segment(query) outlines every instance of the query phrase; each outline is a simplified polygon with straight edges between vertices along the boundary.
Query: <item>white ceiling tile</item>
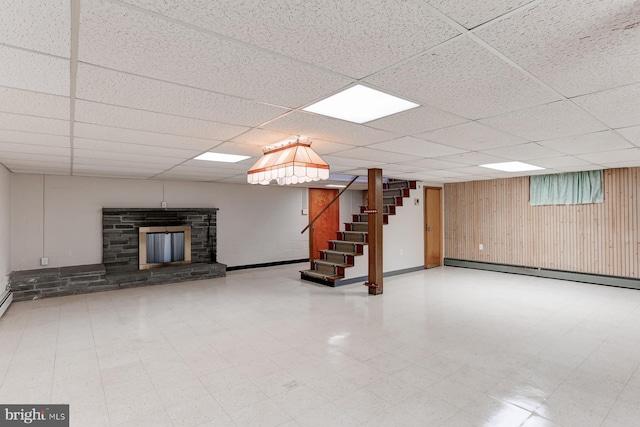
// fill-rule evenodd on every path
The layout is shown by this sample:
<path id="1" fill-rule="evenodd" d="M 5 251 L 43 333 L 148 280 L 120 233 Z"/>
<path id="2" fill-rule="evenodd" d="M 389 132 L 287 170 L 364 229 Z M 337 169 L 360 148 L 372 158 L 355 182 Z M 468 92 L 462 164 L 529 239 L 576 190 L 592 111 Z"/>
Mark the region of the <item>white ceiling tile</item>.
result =
<path id="1" fill-rule="evenodd" d="M 210 179 L 217 177 L 221 177 L 232 176 L 240 174 L 246 174 L 247 168 L 243 168 L 239 169 L 235 168 L 231 168 L 227 169 L 219 167 L 219 163 L 216 166 L 215 162 L 208 162 L 210 163 L 209 167 L 202 167 L 198 164 L 203 162 L 195 160 L 176 166 L 165 173 L 200 175 L 205 175 L 211 177 Z"/>
<path id="2" fill-rule="evenodd" d="M 65 96 L 70 96 L 70 64 L 69 60 L 58 58 L 43 54 L 21 50 L 0 45 L 0 86 Z"/>
<path id="3" fill-rule="evenodd" d="M 139 168 L 132 169 L 126 168 L 115 168 L 95 166 L 88 166 L 79 165 L 74 166 L 73 173 L 74 176 L 103 177 L 130 179 L 147 179 L 157 174 L 156 171 Z"/>
<path id="4" fill-rule="evenodd" d="M 435 170 L 440 169 L 457 168 L 462 166 L 465 164 L 454 162 L 435 159 L 419 159 L 405 162 L 402 162 L 403 165 L 407 165 L 411 167 L 415 166 L 424 169 L 433 169 Z"/>
<path id="5" fill-rule="evenodd" d="M 0 13 L 0 43 L 69 58 L 70 54 L 70 5 L 68 0 L 27 1 L 21 0 L 4 0 L 2 6 L 2 13 Z"/>
<path id="6" fill-rule="evenodd" d="M 483 151 L 482 153 L 511 160 L 522 161 L 526 161 L 535 159 L 548 158 L 562 156 L 564 153 L 558 151 L 550 148 L 544 147 L 536 143 L 526 143 L 524 144 Z"/>
<path id="7" fill-rule="evenodd" d="M 158 113 L 107 105 L 93 102 L 77 100 L 75 119 L 80 122 L 148 131 L 154 132 L 208 139 L 223 140 L 233 137 L 248 129 L 240 126 L 174 116 Z"/>
<path id="8" fill-rule="evenodd" d="M 599 164 L 593 163 L 589 163 L 589 164 L 578 166 L 574 166 L 558 167 L 557 169 L 561 172 L 576 172 L 592 170 L 602 170 L 603 166 Z"/>
<path id="9" fill-rule="evenodd" d="M 32 145 L 17 143 L 0 142 L 0 152 L 32 153 L 36 154 L 58 156 L 70 156 L 70 151 L 69 147 L 50 146 L 42 145 Z"/>
<path id="10" fill-rule="evenodd" d="M 350 79 L 295 61 L 221 37 L 217 37 L 120 4 L 87 0 L 82 3 L 80 26 L 79 61 L 217 92 L 224 93 L 290 107 L 299 107 L 351 83 Z"/>
<path id="11" fill-rule="evenodd" d="M 249 126 L 257 126 L 290 110 L 230 96 L 124 73 L 91 66 L 86 64 L 79 64 L 78 71 L 77 98 L 114 105 L 211 121 Z"/>
<path id="12" fill-rule="evenodd" d="M 496 173 L 496 170 L 485 168 L 478 166 L 467 166 L 465 167 L 449 169 L 452 171 L 457 172 L 463 174 L 478 176 L 490 176 L 495 177 Z"/>
<path id="13" fill-rule="evenodd" d="M 296 135 L 272 131 L 266 129 L 254 128 L 232 139 L 232 142 L 245 143 L 260 146 L 260 147 L 267 146 L 292 138 Z"/>
<path id="14" fill-rule="evenodd" d="M 341 120 L 313 114 L 301 112 L 294 112 L 282 118 L 275 120 L 262 128 L 290 135 L 305 135 L 311 137 L 312 140 L 318 139 L 360 146 L 391 139 L 397 137 L 398 135 L 386 131 L 374 129 L 361 125 Z"/>
<path id="15" fill-rule="evenodd" d="M 514 135 L 534 141 L 540 141 L 594 132 L 607 129 L 604 125 L 579 108 L 569 101 L 561 101 L 509 113 L 481 120 L 481 122 Z"/>
<path id="16" fill-rule="evenodd" d="M 436 157 L 454 154 L 464 153 L 466 151 L 457 148 L 431 142 L 418 138 L 408 136 L 371 145 L 367 147 L 379 150 L 383 150 L 391 152 L 408 154 L 417 157 Z"/>
<path id="17" fill-rule="evenodd" d="M 249 144 L 238 143 L 230 142 L 226 142 L 216 147 L 212 151 L 219 153 L 251 156 L 256 158 L 263 157 L 263 151 L 261 147 L 255 145 Z"/>
<path id="18" fill-rule="evenodd" d="M 354 158 L 340 157 L 336 155 L 326 155 L 322 157 L 330 166 L 331 172 L 343 170 L 349 170 L 345 168 L 369 168 L 379 166 L 387 162 L 366 160 Z"/>
<path id="19" fill-rule="evenodd" d="M 32 152 L 0 151 L 0 158 L 2 162 L 6 161 L 20 164 L 24 163 L 29 164 L 45 163 L 62 164 L 70 165 L 70 153 L 68 149 L 66 154 L 59 155 L 43 154 Z"/>
<path id="20" fill-rule="evenodd" d="M 417 166 L 406 165 L 406 161 L 402 163 L 394 164 L 392 163 L 388 164 L 384 164 L 383 169 L 383 173 L 386 177 L 387 172 L 400 173 L 414 173 L 423 172 L 425 168 Z"/>
<path id="21" fill-rule="evenodd" d="M 333 157 L 337 157 L 355 159 L 384 163 L 395 163 L 414 159 L 417 156 L 413 156 L 397 153 L 393 153 L 369 148 L 359 147 L 337 153 Z"/>
<path id="22" fill-rule="evenodd" d="M 313 139 L 311 147 L 317 154 L 322 155 L 336 153 L 354 148 L 356 146 L 317 139 Z"/>
<path id="23" fill-rule="evenodd" d="M 81 137 L 102 140 L 128 143 L 152 146 L 175 148 L 199 151 L 201 152 L 206 151 L 222 143 L 223 142 L 209 139 L 196 138 L 129 129 L 76 122 L 74 132 L 76 137 Z"/>
<path id="24" fill-rule="evenodd" d="M 608 162 L 602 163 L 602 166 L 604 166 L 607 168 L 635 168 L 640 167 L 640 161 L 636 160 L 627 160 L 629 161 L 617 162 Z"/>
<path id="25" fill-rule="evenodd" d="M 413 101 L 434 106 L 461 116 L 475 119 L 486 117 L 554 101 L 560 99 L 557 95 L 512 67 L 467 37 L 462 37 L 430 52 L 383 71 L 365 79 L 365 81 Z"/>
<path id="26" fill-rule="evenodd" d="M 70 175 L 70 166 L 50 166 L 45 163 L 35 165 L 7 165 L 8 169 L 10 169 L 12 173 L 38 174 L 57 175 Z"/>
<path id="27" fill-rule="evenodd" d="M 120 161 L 109 159 L 100 159 L 81 157 L 74 157 L 73 162 L 74 168 L 74 172 L 82 170 L 105 171 L 111 171 L 115 172 L 122 171 L 130 171 L 132 172 L 139 171 L 145 174 L 154 173 L 159 173 L 167 169 L 167 167 L 163 165 L 149 164 L 141 164 L 138 162 L 128 161 Z"/>
<path id="28" fill-rule="evenodd" d="M 466 153 L 453 155 L 441 157 L 437 159 L 443 161 L 466 165 L 475 165 L 495 163 L 500 162 L 504 162 L 506 158 L 498 157 L 484 153 L 476 152 L 470 152 Z"/>
<path id="29" fill-rule="evenodd" d="M 415 108 L 367 123 L 368 126 L 401 134 L 410 135 L 416 134 L 443 127 L 458 124 L 467 121 L 467 119 L 451 114 L 430 106 L 426 105 Z"/>
<path id="30" fill-rule="evenodd" d="M 640 81 L 638 73 L 638 56 L 640 52 L 640 31 L 635 27 L 640 20 L 640 8 L 634 0 L 568 1 L 542 0 L 493 24 L 478 30 L 476 34 L 504 54 L 565 95 L 571 97 Z"/>
<path id="31" fill-rule="evenodd" d="M 176 148 L 172 148 L 152 146 L 124 143 L 111 141 L 96 140 L 76 137 L 74 140 L 74 149 L 103 151 L 119 153 L 124 156 L 131 154 L 166 157 L 174 159 L 177 161 L 181 159 L 186 160 L 198 155 L 203 151 L 197 150 L 187 150 Z"/>
<path id="32" fill-rule="evenodd" d="M 74 163 L 89 165 L 125 166 L 134 167 L 138 165 L 142 168 L 154 168 L 162 169 L 173 166 L 180 160 L 173 160 L 169 158 L 156 156 L 147 156 L 132 154 L 115 153 L 102 151 L 74 149 Z"/>
<path id="33" fill-rule="evenodd" d="M 0 129 L 0 142 L 4 142 L 35 145 L 42 145 L 64 147 L 70 147 L 70 137 L 68 136 L 52 135 L 20 131 L 4 130 Z"/>
<path id="34" fill-rule="evenodd" d="M 60 135 L 64 136 L 70 134 L 70 126 L 68 120 L 61 120 L 15 114 L 7 113 L 0 113 L 0 129 L 47 134 Z"/>
<path id="35" fill-rule="evenodd" d="M 424 139 L 470 151 L 478 151 L 506 146 L 521 144 L 528 141 L 522 138 L 508 134 L 485 125 L 475 122 L 470 122 L 462 124 L 448 127 L 421 134 L 416 136 Z"/>
<path id="36" fill-rule="evenodd" d="M 532 1 L 530 0 L 486 0 L 479 2 L 456 1 L 444 0 L 427 0 L 427 2 L 460 24 L 469 29 L 494 19 L 519 7 Z"/>
<path id="37" fill-rule="evenodd" d="M 585 166 L 591 163 L 573 156 L 561 156 L 557 157 L 542 159 L 536 159 L 535 161 L 536 165 L 541 167 L 558 169 L 566 167 Z"/>
<path id="38" fill-rule="evenodd" d="M 581 107 L 608 125 L 615 128 L 640 125 L 640 84 L 634 84 L 574 98 L 572 100 Z"/>
<path id="39" fill-rule="evenodd" d="M 577 157 L 592 163 L 601 164 L 624 162 L 634 162 L 638 166 L 640 166 L 640 148 L 636 147 L 630 149 L 616 150 L 578 155 Z"/>
<path id="40" fill-rule="evenodd" d="M 47 94 L 15 89 L 0 87 L 0 111 L 4 112 L 29 115 L 51 118 L 70 120 L 70 115 L 69 98 L 65 97 Z"/>
<path id="41" fill-rule="evenodd" d="M 196 26 L 307 62 L 357 78 L 363 77 L 434 46 L 458 34 L 455 30 L 429 13 L 428 8 L 420 2 L 394 2 L 387 0 L 369 0 L 365 2 L 348 2 L 315 0 L 302 2 L 289 0 L 236 2 L 232 0 L 209 2 L 189 0 L 171 4 L 163 1 L 151 0 L 127 0 L 127 2 Z"/>
<path id="42" fill-rule="evenodd" d="M 449 178 L 458 177 L 464 177 L 470 175 L 465 173 L 457 171 L 451 170 L 433 170 L 428 172 L 428 175 L 435 177 Z"/>
<path id="43" fill-rule="evenodd" d="M 246 173 L 255 162 L 257 158 L 251 158 L 237 163 L 217 162 L 193 159 L 185 162 L 180 165 L 180 168 L 201 172 L 207 171 L 208 172 L 216 172 L 225 174 L 230 172 L 241 173 Z"/>
<path id="44" fill-rule="evenodd" d="M 552 140 L 540 141 L 539 144 L 567 154 L 584 154 L 589 153 L 624 149 L 634 147 L 617 133 L 612 131 L 602 131 L 584 135 L 580 135 Z"/>
<path id="45" fill-rule="evenodd" d="M 637 146 L 640 146 L 640 126 L 634 126 L 636 127 L 632 127 L 620 129 L 616 129 L 617 132 Z"/>

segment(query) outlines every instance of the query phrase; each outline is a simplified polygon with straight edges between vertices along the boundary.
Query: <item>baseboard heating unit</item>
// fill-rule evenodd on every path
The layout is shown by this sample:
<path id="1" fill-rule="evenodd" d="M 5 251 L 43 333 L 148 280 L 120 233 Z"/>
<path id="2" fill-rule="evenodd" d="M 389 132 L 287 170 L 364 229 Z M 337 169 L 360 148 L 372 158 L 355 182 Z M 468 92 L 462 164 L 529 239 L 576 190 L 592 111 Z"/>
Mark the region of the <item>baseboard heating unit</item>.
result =
<path id="1" fill-rule="evenodd" d="M 0 297 L 0 317 L 2 316 L 7 309 L 11 303 L 13 299 L 13 294 L 9 291 L 7 290 L 2 293 Z"/>

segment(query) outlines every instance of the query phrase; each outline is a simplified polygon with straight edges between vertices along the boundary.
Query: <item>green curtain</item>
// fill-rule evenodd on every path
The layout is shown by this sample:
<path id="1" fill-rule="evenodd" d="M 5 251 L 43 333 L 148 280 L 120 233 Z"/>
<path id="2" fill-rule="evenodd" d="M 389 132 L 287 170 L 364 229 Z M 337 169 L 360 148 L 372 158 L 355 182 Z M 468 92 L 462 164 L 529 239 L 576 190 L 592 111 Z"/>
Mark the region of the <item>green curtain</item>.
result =
<path id="1" fill-rule="evenodd" d="M 603 193 L 603 170 L 588 171 L 543 175 L 530 176 L 530 206 L 548 205 L 586 204 L 597 203 L 603 203 L 604 198 Z"/>

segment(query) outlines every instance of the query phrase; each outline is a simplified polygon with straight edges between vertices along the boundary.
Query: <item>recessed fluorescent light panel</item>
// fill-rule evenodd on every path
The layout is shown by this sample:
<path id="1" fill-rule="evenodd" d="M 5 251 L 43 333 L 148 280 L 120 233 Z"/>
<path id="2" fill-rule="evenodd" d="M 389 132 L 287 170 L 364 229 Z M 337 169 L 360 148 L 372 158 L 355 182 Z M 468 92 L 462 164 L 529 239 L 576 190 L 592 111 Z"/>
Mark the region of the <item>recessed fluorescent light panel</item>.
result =
<path id="1" fill-rule="evenodd" d="M 205 153 L 200 155 L 194 158 L 196 160 L 201 160 L 218 162 L 235 163 L 250 158 L 250 156 L 238 155 L 227 154 L 210 152 Z"/>
<path id="2" fill-rule="evenodd" d="M 492 169 L 509 172 L 517 172 L 537 170 L 542 170 L 546 168 L 544 168 L 517 161 L 512 162 L 496 163 L 491 164 L 479 165 L 479 166 Z"/>
<path id="3" fill-rule="evenodd" d="M 420 105 L 361 85 L 357 85 L 352 87 L 307 107 L 302 110 L 360 124 L 391 115 L 400 112 L 414 108 Z"/>
<path id="4" fill-rule="evenodd" d="M 339 188 L 343 188 L 347 187 L 345 185 L 329 184 L 327 185 L 326 186 L 326 187 Z"/>

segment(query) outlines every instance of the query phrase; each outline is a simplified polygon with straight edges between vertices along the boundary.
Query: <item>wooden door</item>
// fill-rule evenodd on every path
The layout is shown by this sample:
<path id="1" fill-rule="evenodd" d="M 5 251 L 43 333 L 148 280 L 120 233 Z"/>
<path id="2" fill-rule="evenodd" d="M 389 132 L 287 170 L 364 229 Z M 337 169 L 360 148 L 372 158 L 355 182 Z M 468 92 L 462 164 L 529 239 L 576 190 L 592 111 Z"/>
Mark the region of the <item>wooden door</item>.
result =
<path id="1" fill-rule="evenodd" d="M 430 268 L 442 265 L 442 207 L 442 200 L 441 196 L 442 188 L 436 187 L 424 187 L 424 240 L 425 268 Z"/>
<path id="2" fill-rule="evenodd" d="M 328 240 L 335 240 L 337 237 L 337 232 L 340 231 L 340 219 L 339 200 L 336 200 L 322 215 L 313 225 L 313 229 L 308 231 L 314 235 L 310 236 L 310 260 L 320 259 L 319 250 L 328 249 Z M 311 188 L 309 191 L 309 222 L 328 205 L 338 194 L 338 189 L 315 189 Z"/>

